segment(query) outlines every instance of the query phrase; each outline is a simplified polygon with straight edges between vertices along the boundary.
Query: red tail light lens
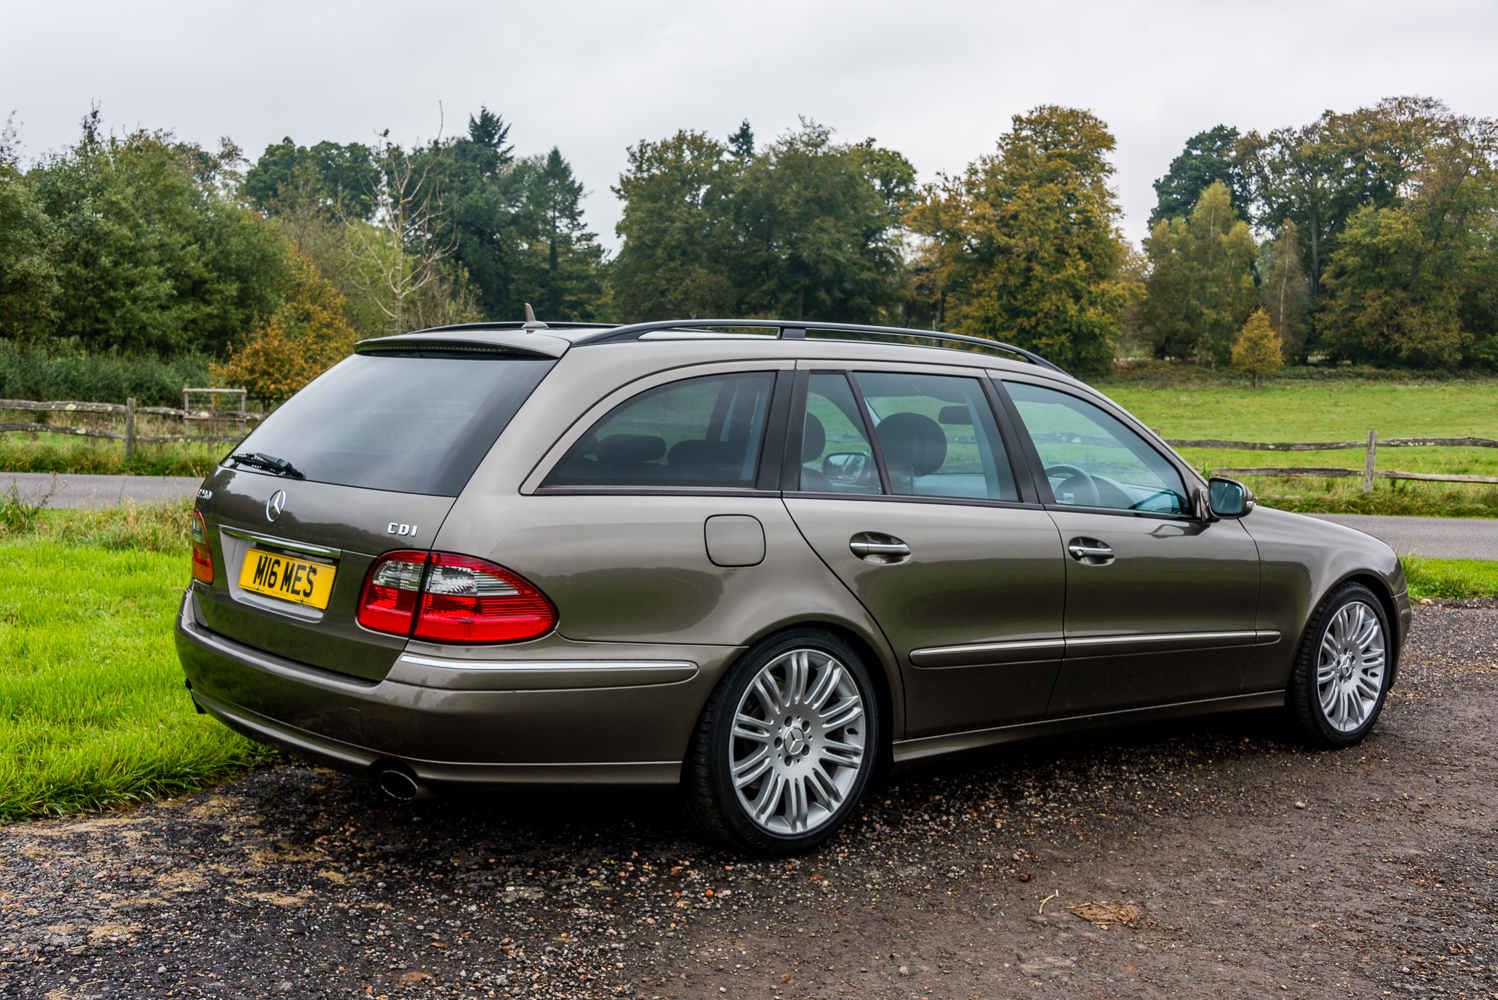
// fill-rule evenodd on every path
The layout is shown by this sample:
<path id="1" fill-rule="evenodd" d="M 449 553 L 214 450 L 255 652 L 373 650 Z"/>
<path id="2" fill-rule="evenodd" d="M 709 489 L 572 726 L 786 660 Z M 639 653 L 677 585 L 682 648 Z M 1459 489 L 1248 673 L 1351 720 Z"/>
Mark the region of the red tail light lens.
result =
<path id="1" fill-rule="evenodd" d="M 410 633 L 425 565 L 428 559 L 428 552 L 412 550 L 399 550 L 382 555 L 371 568 L 362 592 L 357 615 L 358 624 L 374 631 L 403 635 Z"/>
<path id="2" fill-rule="evenodd" d="M 421 601 L 421 609 L 414 637 L 431 641 L 461 643 L 490 643 L 519 641 L 544 635 L 555 627 L 558 615 L 548 598 L 526 580 L 496 564 L 471 557 L 442 553 L 436 553 Z"/>
<path id="3" fill-rule="evenodd" d="M 207 532 L 205 519 L 199 511 L 193 510 L 191 527 L 192 577 L 197 581 L 206 584 L 213 584 L 214 572 L 211 555 L 211 551 L 207 542 Z"/>
<path id="4" fill-rule="evenodd" d="M 516 642 L 547 634 L 556 626 L 557 612 L 547 597 L 526 580 L 499 565 L 476 558 L 452 554 L 404 550 L 386 553 L 374 564 L 365 583 L 357 617 L 360 624 L 371 630 L 437 642 L 467 644 Z"/>

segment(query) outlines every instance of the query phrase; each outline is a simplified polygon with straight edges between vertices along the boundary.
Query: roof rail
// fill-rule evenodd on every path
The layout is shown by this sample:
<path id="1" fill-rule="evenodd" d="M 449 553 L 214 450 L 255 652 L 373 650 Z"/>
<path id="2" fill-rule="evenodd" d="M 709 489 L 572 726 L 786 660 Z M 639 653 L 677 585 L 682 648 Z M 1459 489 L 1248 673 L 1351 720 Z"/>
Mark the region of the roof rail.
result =
<path id="1" fill-rule="evenodd" d="M 1008 352 L 1037 365 L 1062 374 L 1070 373 L 1037 354 L 1009 344 L 984 338 L 911 328 L 895 328 L 855 324 L 749 319 L 699 319 L 649 322 L 617 327 L 576 339 L 571 343 L 576 347 L 638 340 L 646 334 L 658 331 L 709 328 L 753 328 L 776 329 L 778 339 L 806 339 L 807 330 L 896 338 L 910 338 L 970 344 Z"/>
<path id="2" fill-rule="evenodd" d="M 520 330 L 526 328 L 526 321 L 484 321 L 470 323 L 450 324 L 410 331 L 406 333 L 386 336 L 406 336 L 417 333 L 428 333 L 461 330 Z M 618 324 L 610 323 L 557 321 L 544 324 L 544 328 L 568 330 L 581 329 L 613 330 L 618 328 Z"/>

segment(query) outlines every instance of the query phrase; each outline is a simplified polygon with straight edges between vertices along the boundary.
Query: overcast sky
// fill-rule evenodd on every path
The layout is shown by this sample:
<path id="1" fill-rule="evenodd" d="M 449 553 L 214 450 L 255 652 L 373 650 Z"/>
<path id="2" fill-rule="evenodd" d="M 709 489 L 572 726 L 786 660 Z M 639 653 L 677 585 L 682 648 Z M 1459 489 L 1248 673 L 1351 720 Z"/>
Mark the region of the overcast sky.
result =
<path id="1" fill-rule="evenodd" d="M 1139 241 L 1155 197 L 1151 186 L 1190 135 L 1218 124 L 1261 130 L 1310 122 L 1324 109 L 1348 110 L 1397 94 L 1433 95 L 1463 114 L 1498 117 L 1498 5 L 1490 0 L 1407 0 L 1403 2 L 1052 2 L 757 0 L 736 3 L 614 2 L 430 2 L 266 0 L 254 4 L 53 0 L 7 4 L 5 57 L 0 62 L 0 116 L 14 110 L 26 157 L 75 140 L 80 118 L 96 100 L 109 126 L 163 128 L 208 146 L 228 134 L 253 158 L 285 135 L 306 146 L 321 140 L 370 142 L 384 128 L 405 144 L 438 133 L 440 101 L 449 135 L 483 104 L 509 120 L 517 153 L 542 153 L 556 144 L 586 185 L 588 221 L 611 248 L 620 207 L 610 188 L 626 165 L 626 146 L 693 128 L 724 138 L 746 117 L 762 142 L 794 126 L 800 114 L 831 126 L 847 142 L 871 137 L 907 155 L 925 181 L 991 150 L 1013 115 L 1045 102 L 1088 108 L 1108 123 L 1117 139 L 1115 180 L 1128 237 Z"/>

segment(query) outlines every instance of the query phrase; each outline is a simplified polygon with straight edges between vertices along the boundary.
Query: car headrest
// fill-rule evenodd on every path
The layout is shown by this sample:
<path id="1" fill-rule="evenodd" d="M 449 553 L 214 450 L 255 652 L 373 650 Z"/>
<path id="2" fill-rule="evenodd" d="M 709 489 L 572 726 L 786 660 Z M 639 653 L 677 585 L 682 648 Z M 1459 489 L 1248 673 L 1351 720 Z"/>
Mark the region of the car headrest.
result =
<path id="1" fill-rule="evenodd" d="M 597 457 L 602 464 L 610 466 L 624 466 L 647 463 L 663 456 L 666 452 L 665 442 L 661 437 L 649 435 L 631 434 L 614 434 L 599 441 L 596 449 Z"/>
<path id="2" fill-rule="evenodd" d="M 886 464 L 891 471 L 916 477 L 927 475 L 939 469 L 945 461 L 947 446 L 946 438 L 937 422 L 921 414 L 904 412 L 891 415 L 879 424 L 877 430 Z"/>
<path id="3" fill-rule="evenodd" d="M 938 415 L 938 423 L 950 425 L 972 425 L 973 421 L 969 408 L 965 405 L 943 406 Z"/>
<path id="4" fill-rule="evenodd" d="M 823 423 L 815 415 L 807 413 L 803 440 L 802 463 L 810 462 L 820 457 L 825 449 L 826 443 L 826 435 Z"/>

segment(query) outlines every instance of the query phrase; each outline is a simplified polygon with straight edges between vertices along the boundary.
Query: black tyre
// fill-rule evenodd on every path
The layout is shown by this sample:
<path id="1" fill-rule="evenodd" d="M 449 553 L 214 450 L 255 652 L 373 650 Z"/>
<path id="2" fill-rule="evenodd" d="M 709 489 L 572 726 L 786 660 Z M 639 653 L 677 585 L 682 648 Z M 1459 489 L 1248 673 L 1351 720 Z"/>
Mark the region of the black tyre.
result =
<path id="1" fill-rule="evenodd" d="M 808 850 L 828 840 L 853 812 L 867 785 L 882 739 L 875 690 L 863 660 L 849 644 L 821 630 L 798 630 L 777 635 L 748 651 L 722 679 L 707 704 L 694 735 L 685 769 L 684 788 L 688 813 L 701 833 L 733 847 L 775 857 Z"/>
<path id="2" fill-rule="evenodd" d="M 1385 702 L 1393 667 L 1394 647 L 1387 614 L 1375 594 L 1364 585 L 1349 582 L 1333 591 L 1313 614 L 1296 659 L 1287 692 L 1287 709 L 1292 726 L 1308 745 L 1337 749 L 1359 743 L 1374 726 Z"/>

